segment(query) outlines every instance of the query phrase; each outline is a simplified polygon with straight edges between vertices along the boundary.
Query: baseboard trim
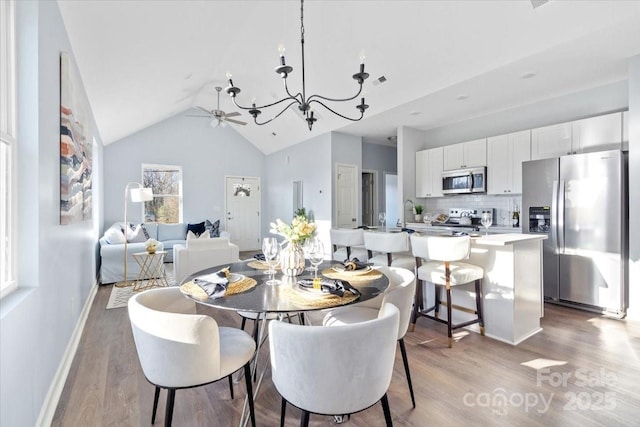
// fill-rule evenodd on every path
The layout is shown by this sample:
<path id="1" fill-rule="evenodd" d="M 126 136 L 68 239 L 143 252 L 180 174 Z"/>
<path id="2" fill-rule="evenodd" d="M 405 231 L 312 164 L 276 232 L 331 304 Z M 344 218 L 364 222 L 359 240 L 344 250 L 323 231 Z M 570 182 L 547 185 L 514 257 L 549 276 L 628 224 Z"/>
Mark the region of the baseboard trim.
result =
<path id="1" fill-rule="evenodd" d="M 50 426 L 52 422 L 61 395 L 77 349 L 92 305 L 98 290 L 98 282 L 96 281 L 93 286 L 86 301 L 75 328 L 56 373 L 46 396 L 37 421 L 35 426 Z"/>

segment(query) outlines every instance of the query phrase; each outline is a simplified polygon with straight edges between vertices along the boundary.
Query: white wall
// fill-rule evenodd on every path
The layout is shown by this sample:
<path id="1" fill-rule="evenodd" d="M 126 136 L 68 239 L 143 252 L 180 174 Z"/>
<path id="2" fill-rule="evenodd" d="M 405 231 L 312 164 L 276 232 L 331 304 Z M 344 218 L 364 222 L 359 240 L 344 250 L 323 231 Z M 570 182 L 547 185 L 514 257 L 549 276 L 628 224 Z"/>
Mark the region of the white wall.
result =
<path id="1" fill-rule="evenodd" d="M 416 205 L 416 199 L 415 178 L 416 174 L 415 163 L 415 153 L 426 148 L 425 143 L 425 133 L 419 130 L 407 127 L 400 127 L 398 130 L 397 158 L 398 156 L 398 193 L 397 193 L 400 218 L 403 223 L 413 221 L 413 214 L 410 210 L 410 206 L 408 203 L 405 210 L 405 201 L 412 200 Z"/>
<path id="2" fill-rule="evenodd" d="M 124 190 L 127 182 L 141 182 L 141 164 L 164 164 L 181 166 L 183 177 L 183 221 L 188 222 L 200 222 L 206 219 L 214 221 L 220 218 L 223 230 L 226 222 L 225 207 L 225 175 L 263 177 L 264 155 L 230 126 L 213 128 L 209 124 L 210 120 L 186 116 L 189 112 L 179 114 L 111 144 L 104 148 L 105 188 L 105 228 L 117 221 L 123 221 L 124 209 Z M 132 222 L 141 222 L 143 206 L 129 203 L 127 221 Z"/>
<path id="3" fill-rule="evenodd" d="M 0 426 L 31 426 L 36 424 L 57 371 L 81 315 L 82 310 L 96 284 L 96 248 L 101 219 L 101 190 L 99 182 L 101 157 L 100 139 L 94 153 L 94 220 L 66 226 L 59 225 L 60 174 L 59 128 L 60 118 L 59 56 L 61 51 L 72 52 L 58 7 L 57 2 L 17 2 L 18 54 L 18 118 L 19 157 L 18 172 L 19 189 L 18 270 L 19 290 L 0 301 Z"/>

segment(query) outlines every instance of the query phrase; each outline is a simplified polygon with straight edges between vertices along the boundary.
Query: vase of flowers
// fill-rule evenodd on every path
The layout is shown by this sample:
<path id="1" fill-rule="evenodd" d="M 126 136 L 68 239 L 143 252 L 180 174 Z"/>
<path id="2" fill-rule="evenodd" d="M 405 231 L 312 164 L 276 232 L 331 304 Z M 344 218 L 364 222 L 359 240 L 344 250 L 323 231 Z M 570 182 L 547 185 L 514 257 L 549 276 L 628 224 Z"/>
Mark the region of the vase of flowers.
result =
<path id="1" fill-rule="evenodd" d="M 296 215 L 290 224 L 285 223 L 278 218 L 275 223 L 271 223 L 271 233 L 280 235 L 284 237 L 286 244 L 283 248 L 280 255 L 280 267 L 284 275 L 289 276 L 295 276 L 299 275 L 304 271 L 305 263 L 304 253 L 302 247 L 303 242 L 314 234 L 316 229 L 315 223 L 308 220 L 307 215 Z"/>
<path id="2" fill-rule="evenodd" d="M 148 254 L 155 254 L 155 253 L 157 249 L 158 241 L 152 238 L 149 238 L 145 243 L 145 248 Z"/>

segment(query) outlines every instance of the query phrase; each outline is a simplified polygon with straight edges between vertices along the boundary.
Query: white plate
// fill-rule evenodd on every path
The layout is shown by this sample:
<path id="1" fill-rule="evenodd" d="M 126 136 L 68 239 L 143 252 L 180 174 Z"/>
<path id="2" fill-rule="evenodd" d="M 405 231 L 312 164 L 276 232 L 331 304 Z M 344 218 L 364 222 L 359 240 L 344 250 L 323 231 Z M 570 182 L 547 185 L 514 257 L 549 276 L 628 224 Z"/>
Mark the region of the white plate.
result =
<path id="1" fill-rule="evenodd" d="M 344 266 L 345 265 L 337 264 L 332 267 L 333 270 L 341 274 L 345 275 L 349 275 L 356 276 L 365 274 L 372 270 L 372 266 L 368 266 L 364 268 L 356 270 L 346 270 Z"/>
<path id="2" fill-rule="evenodd" d="M 329 297 L 333 295 L 329 292 L 323 292 L 321 289 L 311 288 L 299 285 L 298 283 L 294 283 L 293 289 L 300 293 L 308 295 L 312 295 L 316 297 Z"/>

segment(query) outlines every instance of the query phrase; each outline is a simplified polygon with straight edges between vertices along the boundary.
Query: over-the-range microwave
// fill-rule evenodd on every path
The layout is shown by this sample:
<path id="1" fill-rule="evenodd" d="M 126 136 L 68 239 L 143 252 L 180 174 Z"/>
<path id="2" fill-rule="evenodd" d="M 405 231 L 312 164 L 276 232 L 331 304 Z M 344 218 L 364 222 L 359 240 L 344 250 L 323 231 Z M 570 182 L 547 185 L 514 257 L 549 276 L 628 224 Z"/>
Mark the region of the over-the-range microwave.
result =
<path id="1" fill-rule="evenodd" d="M 473 168 L 470 168 L 442 171 L 442 190 L 443 194 L 461 194 L 482 193 L 486 193 L 486 167 L 477 167 Z"/>

